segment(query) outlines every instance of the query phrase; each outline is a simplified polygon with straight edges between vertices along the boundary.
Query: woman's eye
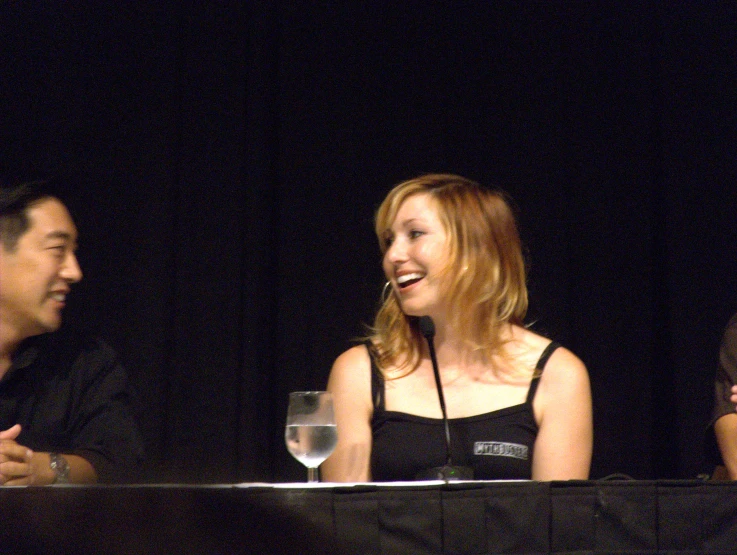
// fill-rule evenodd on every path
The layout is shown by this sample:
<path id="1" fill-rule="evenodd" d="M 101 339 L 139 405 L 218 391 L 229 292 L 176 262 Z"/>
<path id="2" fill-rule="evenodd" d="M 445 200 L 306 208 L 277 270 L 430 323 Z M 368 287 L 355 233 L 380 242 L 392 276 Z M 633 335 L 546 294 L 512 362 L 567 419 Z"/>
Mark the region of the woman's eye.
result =
<path id="1" fill-rule="evenodd" d="M 420 236 L 424 234 L 422 231 L 416 230 L 411 230 L 408 235 L 410 238 L 411 239 L 416 239 L 420 237 Z"/>

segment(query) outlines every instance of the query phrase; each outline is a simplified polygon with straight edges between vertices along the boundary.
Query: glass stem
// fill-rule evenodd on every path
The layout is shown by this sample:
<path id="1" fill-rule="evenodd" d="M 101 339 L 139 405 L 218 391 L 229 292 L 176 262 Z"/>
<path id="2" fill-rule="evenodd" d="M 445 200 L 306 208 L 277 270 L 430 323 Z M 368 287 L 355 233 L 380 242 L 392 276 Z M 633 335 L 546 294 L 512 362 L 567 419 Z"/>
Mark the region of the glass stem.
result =
<path id="1" fill-rule="evenodd" d="M 308 467 L 308 482 L 319 482 L 318 475 L 318 468 L 316 467 Z"/>

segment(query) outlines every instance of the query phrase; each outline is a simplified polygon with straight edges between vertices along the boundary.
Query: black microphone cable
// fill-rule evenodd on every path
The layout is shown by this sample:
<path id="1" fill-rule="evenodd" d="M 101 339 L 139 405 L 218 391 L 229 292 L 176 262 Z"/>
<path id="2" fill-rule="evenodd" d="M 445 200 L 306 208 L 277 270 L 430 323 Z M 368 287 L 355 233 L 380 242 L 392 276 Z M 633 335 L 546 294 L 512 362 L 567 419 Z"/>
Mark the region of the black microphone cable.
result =
<path id="1" fill-rule="evenodd" d="M 446 453 L 446 465 L 452 466 L 450 431 L 443 391 L 438 366 L 434 345 L 435 326 L 431 317 L 427 316 L 421 316 L 418 321 L 420 331 L 427 341 L 430 355 L 443 418 L 445 431 Z"/>

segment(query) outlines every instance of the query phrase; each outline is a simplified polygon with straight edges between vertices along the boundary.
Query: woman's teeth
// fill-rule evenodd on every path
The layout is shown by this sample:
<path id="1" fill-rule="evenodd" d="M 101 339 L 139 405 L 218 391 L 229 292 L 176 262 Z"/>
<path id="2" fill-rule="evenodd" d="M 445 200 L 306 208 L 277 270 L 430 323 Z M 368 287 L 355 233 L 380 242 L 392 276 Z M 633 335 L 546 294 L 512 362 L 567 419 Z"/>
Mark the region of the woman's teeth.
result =
<path id="1" fill-rule="evenodd" d="M 424 274 L 418 272 L 414 272 L 416 273 L 405 274 L 397 278 L 397 283 L 400 287 L 404 287 L 423 278 Z"/>

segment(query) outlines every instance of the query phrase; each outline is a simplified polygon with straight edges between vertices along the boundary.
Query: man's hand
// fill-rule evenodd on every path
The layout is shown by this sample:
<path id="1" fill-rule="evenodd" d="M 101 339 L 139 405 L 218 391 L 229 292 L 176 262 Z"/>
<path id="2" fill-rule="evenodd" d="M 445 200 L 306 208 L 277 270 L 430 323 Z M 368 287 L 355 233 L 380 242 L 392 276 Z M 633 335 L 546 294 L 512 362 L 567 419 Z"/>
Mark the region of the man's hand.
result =
<path id="1" fill-rule="evenodd" d="M 5 485 L 12 485 L 21 481 L 27 480 L 32 473 L 31 468 L 31 464 L 33 453 L 30 449 L 20 445 L 15 441 L 21 430 L 21 426 L 17 424 L 6 430 L 0 431 L 0 484 Z"/>
<path id="2" fill-rule="evenodd" d="M 14 440 L 17 438 L 21 431 L 21 425 L 17 424 L 6 430 L 0 432 L 0 441 L 5 439 Z"/>
<path id="3" fill-rule="evenodd" d="M 36 453 L 24 446 L 18 444 L 16 440 L 21 431 L 21 426 L 17 424 L 10 428 L 0 432 L 0 485 L 43 485 L 52 483 L 55 477 L 49 466 L 48 453 Z"/>
<path id="4" fill-rule="evenodd" d="M 737 412 L 737 385 L 733 385 L 731 389 L 731 395 L 730 400 L 734 405 L 735 403 L 735 409 Z"/>

